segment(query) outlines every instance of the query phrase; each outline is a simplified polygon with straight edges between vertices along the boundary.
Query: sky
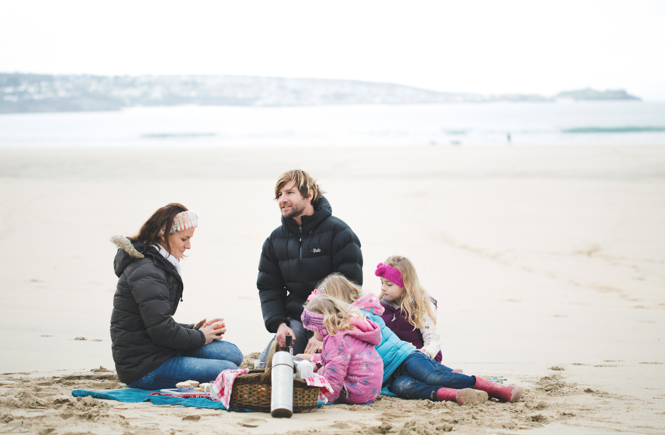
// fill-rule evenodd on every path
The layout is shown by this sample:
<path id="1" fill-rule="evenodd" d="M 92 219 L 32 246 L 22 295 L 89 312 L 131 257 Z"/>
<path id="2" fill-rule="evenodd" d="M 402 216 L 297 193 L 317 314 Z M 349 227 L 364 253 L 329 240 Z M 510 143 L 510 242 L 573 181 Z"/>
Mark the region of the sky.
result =
<path id="1" fill-rule="evenodd" d="M 379 0 L 330 1 L 304 0 L 193 0 L 187 1 L 153 0 L 3 0 L 0 18 L 0 72 L 115 75 L 207 74 L 344 79 L 401 84 L 439 91 L 480 93 L 486 95 L 511 93 L 553 95 L 561 91 L 591 87 L 598 90 L 623 89 L 646 100 L 665 102 L 665 0 Z"/>

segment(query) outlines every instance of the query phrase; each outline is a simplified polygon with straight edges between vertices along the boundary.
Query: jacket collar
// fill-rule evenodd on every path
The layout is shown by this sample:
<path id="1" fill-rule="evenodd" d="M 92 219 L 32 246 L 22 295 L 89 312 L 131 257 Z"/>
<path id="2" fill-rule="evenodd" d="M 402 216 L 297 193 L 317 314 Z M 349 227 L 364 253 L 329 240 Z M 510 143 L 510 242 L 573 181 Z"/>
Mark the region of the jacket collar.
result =
<path id="1" fill-rule="evenodd" d="M 155 262 L 158 266 L 166 271 L 170 274 L 175 276 L 182 282 L 182 278 L 174 266 L 162 255 L 153 247 L 150 245 L 144 253 L 145 256 L 153 258 Z M 138 244 L 134 246 L 138 246 Z M 140 246 L 143 247 L 143 245 Z"/>

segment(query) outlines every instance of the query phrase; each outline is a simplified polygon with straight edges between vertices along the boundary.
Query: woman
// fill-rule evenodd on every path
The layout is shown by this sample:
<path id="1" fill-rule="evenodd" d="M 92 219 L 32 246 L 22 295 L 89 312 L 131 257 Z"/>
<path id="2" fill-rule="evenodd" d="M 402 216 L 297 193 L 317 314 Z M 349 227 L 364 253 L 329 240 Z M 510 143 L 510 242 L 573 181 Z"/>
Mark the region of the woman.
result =
<path id="1" fill-rule="evenodd" d="M 115 272 L 119 279 L 114 297 L 114 306 L 111 318 L 112 351 L 119 379 L 132 388 L 153 389 L 174 388 L 176 383 L 190 379 L 202 382 L 213 381 L 222 370 L 237 369 L 244 356 L 234 344 L 221 340 L 226 328 L 222 319 L 202 320 L 196 324 L 179 324 L 173 318 L 183 293 L 180 261 L 186 250 L 191 248 L 191 239 L 197 226 L 198 216 L 181 204 L 173 203 L 159 209 L 145 222 L 136 236 L 129 238 L 117 235 L 111 239 L 119 248 L 114 261 Z"/>

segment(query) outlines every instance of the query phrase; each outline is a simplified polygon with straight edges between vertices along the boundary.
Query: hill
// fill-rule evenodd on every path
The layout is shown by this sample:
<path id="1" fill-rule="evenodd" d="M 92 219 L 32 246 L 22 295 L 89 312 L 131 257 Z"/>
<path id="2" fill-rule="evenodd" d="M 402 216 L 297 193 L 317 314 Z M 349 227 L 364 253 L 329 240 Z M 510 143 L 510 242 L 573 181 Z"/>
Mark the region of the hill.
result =
<path id="1" fill-rule="evenodd" d="M 524 102 L 537 101 L 552 101 L 554 99 L 538 95 L 515 94 L 484 96 L 472 93 L 441 92 L 400 85 L 349 80 L 207 75 L 135 76 L 58 75 L 11 73 L 0 73 L 0 113 L 87 111 L 106 111 L 137 106 L 218 105 L 235 106 L 303 106 L 369 104 L 426 104 L 510 101 Z M 587 89 L 585 95 L 591 95 Z"/>

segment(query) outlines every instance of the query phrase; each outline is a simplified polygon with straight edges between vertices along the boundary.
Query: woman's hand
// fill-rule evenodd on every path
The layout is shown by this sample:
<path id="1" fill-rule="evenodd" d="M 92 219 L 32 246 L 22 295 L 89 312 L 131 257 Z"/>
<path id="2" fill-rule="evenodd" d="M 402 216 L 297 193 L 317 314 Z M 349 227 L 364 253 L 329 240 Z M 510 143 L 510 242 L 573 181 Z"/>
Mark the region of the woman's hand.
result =
<path id="1" fill-rule="evenodd" d="M 224 320 L 221 318 L 216 318 L 209 321 L 205 318 L 194 325 L 193 329 L 200 329 L 201 327 L 208 326 L 212 325 L 213 323 L 222 322 L 223 324 Z"/>
<path id="2" fill-rule="evenodd" d="M 209 326 L 215 323 L 221 322 L 221 323 L 225 326 L 223 318 L 213 318 L 215 319 L 208 320 L 204 319 L 203 322 L 202 326 Z"/>
<path id="3" fill-rule="evenodd" d="M 223 340 L 223 335 L 226 331 L 226 327 L 224 321 L 221 319 L 216 319 L 212 321 L 204 322 L 203 326 L 200 329 L 203 333 L 205 337 L 205 343 L 206 345 L 216 340 Z"/>

